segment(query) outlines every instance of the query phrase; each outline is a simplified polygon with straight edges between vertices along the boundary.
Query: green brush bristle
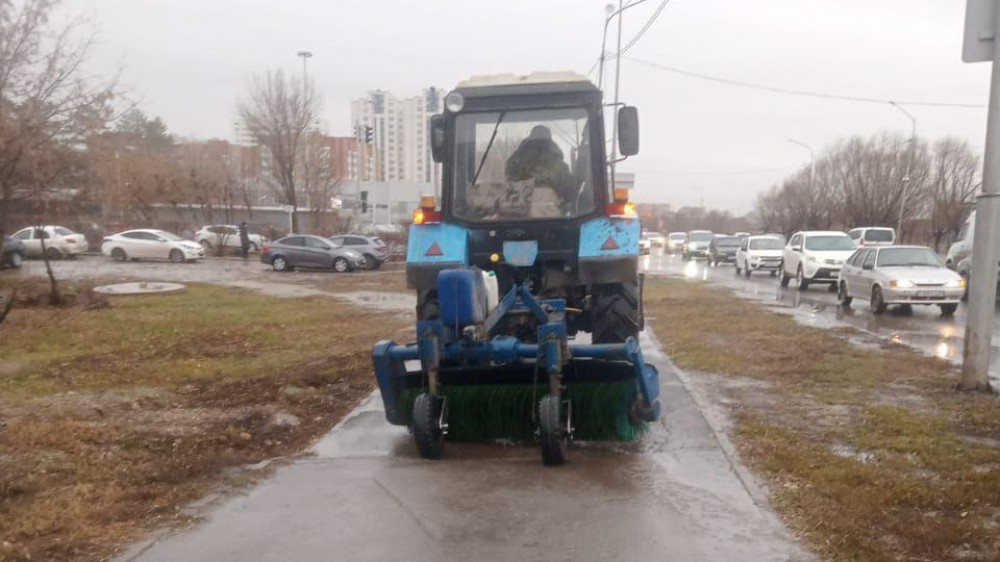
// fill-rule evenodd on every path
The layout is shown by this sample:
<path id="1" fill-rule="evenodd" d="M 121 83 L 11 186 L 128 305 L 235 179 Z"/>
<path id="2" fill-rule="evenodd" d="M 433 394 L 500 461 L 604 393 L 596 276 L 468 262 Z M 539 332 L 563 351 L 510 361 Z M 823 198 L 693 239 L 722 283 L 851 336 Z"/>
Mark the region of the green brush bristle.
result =
<path id="1" fill-rule="evenodd" d="M 441 393 L 446 399 L 448 410 L 449 439 L 456 441 L 480 441 L 496 439 L 531 440 L 535 434 L 536 424 L 534 420 L 538 402 L 547 392 L 547 385 L 466 385 L 442 386 Z M 563 397 L 571 402 L 575 439 L 589 441 L 635 441 L 646 432 L 647 424 L 633 425 L 629 418 L 629 407 L 636 400 L 637 392 L 634 380 L 610 383 L 572 383 L 567 385 Z M 399 394 L 398 405 L 409 425 L 411 417 L 413 400 L 423 389 L 406 389 Z"/>

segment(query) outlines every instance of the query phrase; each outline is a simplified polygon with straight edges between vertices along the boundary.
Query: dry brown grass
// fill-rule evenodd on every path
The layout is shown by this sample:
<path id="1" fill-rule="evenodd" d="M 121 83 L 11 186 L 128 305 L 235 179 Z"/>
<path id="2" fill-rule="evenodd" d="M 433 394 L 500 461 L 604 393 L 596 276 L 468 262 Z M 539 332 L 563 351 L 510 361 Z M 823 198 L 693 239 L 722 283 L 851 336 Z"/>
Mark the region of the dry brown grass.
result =
<path id="1" fill-rule="evenodd" d="M 157 525 L 186 521 L 180 507 L 221 483 L 242 481 L 244 474 L 226 469 L 298 452 L 327 430 L 374 388 L 369 355 L 372 342 L 410 324 L 398 315 L 356 309 L 330 299 L 276 299 L 245 292 L 197 286 L 180 295 L 119 299 L 106 309 L 20 307 L 0 328 L 0 356 L 6 365 L 0 389 L 0 560 L 98 560 Z M 279 412 L 296 416 L 299 425 L 282 425 L 273 421 Z M 358 316 L 378 321 L 357 323 Z"/>
<path id="2" fill-rule="evenodd" d="M 747 463 L 770 481 L 774 504 L 796 532 L 828 560 L 1000 560 L 1000 400 L 992 396 L 960 394 L 953 389 L 958 377 L 950 364 L 892 344 L 870 351 L 851 344 L 842 333 L 801 326 L 790 317 L 767 311 L 722 290 L 691 282 L 655 279 L 647 285 L 646 305 L 650 320 L 667 352 L 685 369 L 729 375 L 734 383 L 717 389 L 728 395 L 736 422 L 735 435 Z M 749 379 L 759 381 L 753 385 L 735 383 Z"/>

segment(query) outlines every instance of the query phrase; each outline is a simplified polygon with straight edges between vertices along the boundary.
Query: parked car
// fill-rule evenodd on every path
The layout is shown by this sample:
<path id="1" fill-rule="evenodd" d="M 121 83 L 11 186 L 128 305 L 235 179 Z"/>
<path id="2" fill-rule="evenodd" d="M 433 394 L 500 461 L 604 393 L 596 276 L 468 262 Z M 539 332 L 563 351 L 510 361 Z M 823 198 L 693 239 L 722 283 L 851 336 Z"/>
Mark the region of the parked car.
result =
<path id="1" fill-rule="evenodd" d="M 648 232 L 643 231 L 640 235 L 638 246 L 639 252 L 641 254 L 649 254 L 651 250 L 651 243 Z"/>
<path id="2" fill-rule="evenodd" d="M 649 238 L 651 247 L 655 248 L 657 247 L 661 248 L 665 246 L 666 242 L 666 238 L 661 233 L 657 232 L 649 232 Z"/>
<path id="3" fill-rule="evenodd" d="M 195 241 L 204 247 L 207 252 L 220 247 L 241 249 L 242 246 L 239 234 L 239 227 L 234 225 L 211 225 L 204 226 L 195 233 Z M 252 233 L 248 233 L 250 244 L 250 251 L 257 252 L 267 240 L 259 234 Z"/>
<path id="4" fill-rule="evenodd" d="M 683 247 L 687 240 L 687 233 L 683 232 L 672 232 L 668 234 L 666 242 L 666 251 L 671 254 L 680 253 L 683 251 Z"/>
<path id="5" fill-rule="evenodd" d="M 24 257 L 42 257 L 42 242 L 44 238 L 45 251 L 50 259 L 60 259 L 66 257 L 74 257 L 88 250 L 88 244 L 85 236 L 63 227 L 62 226 L 27 227 L 16 232 L 11 236 L 24 244 Z"/>
<path id="6" fill-rule="evenodd" d="M 894 229 L 886 227 L 859 227 L 849 231 L 848 234 L 854 242 L 856 247 L 893 245 L 896 240 L 896 233 Z"/>
<path id="7" fill-rule="evenodd" d="M 932 249 L 922 246 L 892 246 L 890 247 L 860 248 L 849 258 L 841 271 L 838 286 L 838 297 L 842 306 L 849 306 L 854 298 L 869 299 L 873 314 L 881 314 L 891 305 L 938 305 L 943 316 L 953 315 L 965 291 L 965 280 L 957 273 L 946 268 L 938 256 Z"/>
<path id="8" fill-rule="evenodd" d="M 806 290 L 811 283 L 829 283 L 833 288 L 838 280 L 838 274 L 845 261 L 851 256 L 855 249 L 854 243 L 846 233 L 834 231 L 804 231 L 794 233 L 782 252 L 781 286 L 788 286 L 790 279 L 795 276 L 799 290 Z"/>
<path id="9" fill-rule="evenodd" d="M 687 260 L 698 257 L 706 257 L 708 252 L 708 247 L 714 236 L 714 232 L 707 230 L 694 230 L 687 233 L 687 238 L 683 248 L 683 259 Z"/>
<path id="10" fill-rule="evenodd" d="M 381 238 L 356 235 L 340 235 L 330 237 L 330 240 L 340 244 L 346 248 L 361 253 L 365 260 L 365 262 L 362 268 L 371 270 L 378 269 L 383 263 L 389 259 L 390 255 L 388 246 Z"/>
<path id="11" fill-rule="evenodd" d="M 184 239 L 172 233 L 154 229 L 136 229 L 121 232 L 104 238 L 101 249 L 102 253 L 116 261 L 123 262 L 127 260 L 154 259 L 161 259 L 179 263 L 201 259 L 205 258 L 205 249 L 196 242 Z"/>
<path id="12" fill-rule="evenodd" d="M 750 277 L 753 271 L 769 271 L 773 278 L 781 267 L 782 253 L 784 245 L 784 239 L 769 235 L 759 235 L 743 238 L 737 251 L 735 261 L 735 271 L 738 276 L 742 272 L 746 277 Z"/>
<path id="13" fill-rule="evenodd" d="M 951 269 L 955 269 L 958 263 L 972 254 L 975 225 L 976 211 L 973 210 L 961 229 L 956 240 L 951 244 L 946 255 L 945 265 Z"/>
<path id="14" fill-rule="evenodd" d="M 339 242 L 317 236 L 296 234 L 288 236 L 264 245 L 261 252 L 261 261 L 272 266 L 274 270 L 279 272 L 290 271 L 296 268 L 307 268 L 332 269 L 337 272 L 342 273 L 365 267 L 365 259 L 362 253 L 345 247 Z"/>
<path id="15" fill-rule="evenodd" d="M 734 236 L 723 236 L 715 236 L 709 244 L 707 256 L 708 263 L 714 267 L 724 263 L 735 263 L 736 253 L 740 245 L 741 239 Z"/>
<path id="16" fill-rule="evenodd" d="M 2 251 L 2 255 L 0 255 L 0 268 L 8 267 L 17 268 L 21 268 L 25 253 L 25 249 L 23 241 L 4 234 L 4 241 Z"/>

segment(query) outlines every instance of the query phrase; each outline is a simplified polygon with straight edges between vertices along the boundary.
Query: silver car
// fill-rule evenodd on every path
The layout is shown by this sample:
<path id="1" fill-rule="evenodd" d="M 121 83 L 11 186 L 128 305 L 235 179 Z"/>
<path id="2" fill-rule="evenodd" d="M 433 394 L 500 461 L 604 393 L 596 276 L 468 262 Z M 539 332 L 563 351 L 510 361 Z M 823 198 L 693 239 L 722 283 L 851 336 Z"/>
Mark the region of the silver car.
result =
<path id="1" fill-rule="evenodd" d="M 869 300 L 873 314 L 881 314 L 891 305 L 938 305 L 943 316 L 953 315 L 965 291 L 965 281 L 961 276 L 945 267 L 941 259 L 932 249 L 922 246 L 885 246 L 883 247 L 861 248 L 854 252 L 841 269 L 838 281 L 838 297 L 843 306 L 848 307 L 855 297 Z"/>

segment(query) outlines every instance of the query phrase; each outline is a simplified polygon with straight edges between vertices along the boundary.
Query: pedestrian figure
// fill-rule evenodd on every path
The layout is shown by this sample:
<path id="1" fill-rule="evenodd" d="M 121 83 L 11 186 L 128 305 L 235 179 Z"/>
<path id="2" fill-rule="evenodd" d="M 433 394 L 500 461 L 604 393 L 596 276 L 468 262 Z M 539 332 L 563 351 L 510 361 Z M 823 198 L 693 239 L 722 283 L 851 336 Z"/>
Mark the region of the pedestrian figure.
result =
<path id="1" fill-rule="evenodd" d="M 247 260 L 251 244 L 249 237 L 247 222 L 244 221 L 240 223 L 238 228 L 241 247 L 242 258 Z"/>

